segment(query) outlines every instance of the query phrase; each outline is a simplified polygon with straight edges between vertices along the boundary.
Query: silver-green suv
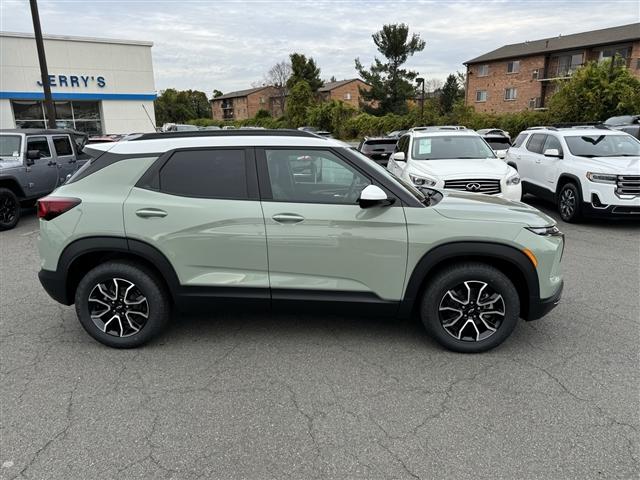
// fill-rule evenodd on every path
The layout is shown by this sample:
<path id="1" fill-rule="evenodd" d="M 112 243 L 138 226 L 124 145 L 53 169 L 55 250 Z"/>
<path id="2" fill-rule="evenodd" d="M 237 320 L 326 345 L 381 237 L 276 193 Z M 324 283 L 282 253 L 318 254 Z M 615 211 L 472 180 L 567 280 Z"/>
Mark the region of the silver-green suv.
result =
<path id="1" fill-rule="evenodd" d="M 486 195 L 413 187 L 341 142 L 300 131 L 241 131 L 150 133 L 126 142 L 98 145 L 87 151 L 93 158 L 64 185 L 39 202 L 41 271 L 39 277 L 46 291 L 61 304 L 74 304 L 81 324 L 91 336 L 110 347 L 138 347 L 160 332 L 169 320 L 171 310 L 199 309 L 215 315 L 217 305 L 232 301 L 267 309 L 293 305 L 298 310 L 329 305 L 343 312 L 354 305 L 357 313 L 389 314 L 401 317 L 417 313 L 432 336 L 447 348 L 463 352 L 480 352 L 499 345 L 513 330 L 519 317 L 532 321 L 544 315 L 559 302 L 563 281 L 559 270 L 564 240 L 551 218 L 526 205 Z"/>

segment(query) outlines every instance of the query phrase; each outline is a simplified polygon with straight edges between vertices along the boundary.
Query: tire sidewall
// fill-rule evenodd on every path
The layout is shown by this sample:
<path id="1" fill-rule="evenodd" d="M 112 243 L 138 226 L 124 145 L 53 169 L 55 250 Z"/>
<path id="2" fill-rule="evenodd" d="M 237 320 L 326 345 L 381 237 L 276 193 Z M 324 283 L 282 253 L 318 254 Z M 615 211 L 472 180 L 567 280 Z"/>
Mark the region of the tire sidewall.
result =
<path id="1" fill-rule="evenodd" d="M 582 198 L 581 193 L 578 188 L 574 183 L 570 182 L 564 185 L 560 190 L 558 197 L 558 203 L 557 208 L 559 213 L 562 220 L 568 223 L 576 222 L 580 218 L 581 212 L 581 208 Z M 566 189 L 570 189 L 574 194 L 576 201 L 574 212 L 572 216 L 567 218 L 562 214 L 561 203 L 563 194 Z"/>
<path id="2" fill-rule="evenodd" d="M 4 198 L 8 198 L 12 200 L 15 206 L 14 217 L 13 221 L 8 223 L 4 223 L 0 221 L 0 231 L 13 229 L 18 223 L 20 218 L 21 208 L 18 198 L 13 191 L 5 188 L 0 188 L 0 200 L 3 200 Z"/>
<path id="3" fill-rule="evenodd" d="M 101 265 L 88 272 L 78 285 L 75 295 L 75 305 L 78 318 L 83 328 L 96 340 L 111 347 L 122 348 L 132 348 L 145 344 L 161 332 L 169 319 L 169 306 L 167 296 L 162 286 L 158 283 L 153 274 L 141 266 L 127 263 L 114 262 Z M 135 284 L 142 294 L 146 297 L 149 308 L 149 316 L 143 328 L 136 334 L 126 337 L 116 337 L 101 331 L 92 321 L 89 309 L 88 298 L 92 290 L 97 284 L 115 277 L 121 278 Z"/>
<path id="4" fill-rule="evenodd" d="M 468 353 L 477 353 L 489 350 L 497 346 L 510 336 L 518 321 L 520 310 L 520 303 L 518 293 L 510 280 L 498 270 L 487 265 L 479 264 L 463 264 L 444 271 L 437 275 L 426 289 L 424 293 L 421 308 L 421 318 L 429 334 L 444 347 L 457 352 Z M 441 324 L 439 316 L 439 309 L 440 303 L 447 291 L 465 281 L 475 281 L 486 282 L 493 290 L 502 295 L 505 305 L 505 318 L 494 334 L 482 341 L 474 342 L 459 340 L 450 335 Z"/>

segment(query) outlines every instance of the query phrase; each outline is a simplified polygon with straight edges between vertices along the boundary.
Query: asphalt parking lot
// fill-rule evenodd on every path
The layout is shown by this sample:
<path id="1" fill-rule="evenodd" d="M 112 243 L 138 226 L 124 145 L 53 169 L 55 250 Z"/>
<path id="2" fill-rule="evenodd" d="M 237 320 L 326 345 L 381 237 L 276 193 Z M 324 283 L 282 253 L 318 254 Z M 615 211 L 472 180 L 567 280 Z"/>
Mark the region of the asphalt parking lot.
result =
<path id="1" fill-rule="evenodd" d="M 449 353 L 430 340 L 416 322 L 369 318 L 228 313 L 177 320 L 160 339 L 138 350 L 118 351 L 97 344 L 79 327 L 73 307 L 61 307 L 48 297 L 37 282 L 37 221 L 33 211 L 28 211 L 16 230 L 0 233 L 0 334 L 1 384 L 0 477 L 38 479 L 218 478 L 271 479 L 483 478 L 530 479 L 638 478 L 640 466 L 640 389 L 639 348 L 640 224 L 595 222 L 578 225 L 560 224 L 568 239 L 563 261 L 566 283 L 563 301 L 548 317 L 533 323 L 521 322 L 511 338 L 496 350 L 478 356 Z"/>

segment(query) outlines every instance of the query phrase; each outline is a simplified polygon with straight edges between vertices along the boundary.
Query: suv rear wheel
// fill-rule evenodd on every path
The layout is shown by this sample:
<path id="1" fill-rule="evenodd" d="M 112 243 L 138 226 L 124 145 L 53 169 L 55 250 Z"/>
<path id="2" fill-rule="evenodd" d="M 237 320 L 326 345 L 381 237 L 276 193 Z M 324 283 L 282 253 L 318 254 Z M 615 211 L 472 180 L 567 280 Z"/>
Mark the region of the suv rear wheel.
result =
<path id="1" fill-rule="evenodd" d="M 0 188 L 0 231 L 14 228 L 18 223 L 20 216 L 20 203 L 14 192 L 6 188 Z"/>
<path id="2" fill-rule="evenodd" d="M 130 348 L 142 345 L 161 332 L 168 322 L 170 315 L 168 296 L 163 286 L 152 272 L 139 264 L 121 261 L 111 261 L 98 266 L 88 272 L 79 283 L 75 296 L 76 311 L 81 325 L 93 338 L 106 345 L 118 348 Z"/>
<path id="3" fill-rule="evenodd" d="M 581 203 L 582 201 L 580 193 L 578 189 L 574 183 L 569 182 L 563 185 L 558 195 L 558 210 L 562 219 L 563 220 L 570 223 L 578 221 L 581 215 Z"/>
<path id="4" fill-rule="evenodd" d="M 495 268 L 481 263 L 463 263 L 448 268 L 437 274 L 430 282 L 422 297 L 421 318 L 429 334 L 444 347 L 457 352 L 475 353 L 485 351 L 495 347 L 501 343 L 511 334 L 519 318 L 520 304 L 517 292 L 512 282 L 501 272 Z"/>

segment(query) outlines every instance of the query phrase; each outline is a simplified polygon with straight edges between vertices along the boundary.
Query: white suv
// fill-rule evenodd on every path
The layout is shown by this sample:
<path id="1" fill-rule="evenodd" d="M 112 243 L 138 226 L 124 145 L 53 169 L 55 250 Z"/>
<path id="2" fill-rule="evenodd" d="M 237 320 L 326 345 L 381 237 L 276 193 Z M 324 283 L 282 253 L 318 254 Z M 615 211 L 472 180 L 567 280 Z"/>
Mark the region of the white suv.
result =
<path id="1" fill-rule="evenodd" d="M 397 176 L 417 186 L 460 190 L 468 192 L 495 195 L 506 199 L 519 201 L 521 197 L 520 178 L 517 171 L 498 159 L 491 148 L 480 135 L 473 131 L 462 128 L 458 130 L 430 128 L 423 130 L 413 130 L 402 136 L 398 141 L 395 152 L 388 162 L 387 169 Z"/>
<path id="2" fill-rule="evenodd" d="M 583 215 L 592 216 L 597 214 L 609 216 L 640 216 L 640 142 L 631 135 L 619 131 L 592 127 L 573 128 L 533 127 L 521 133 L 507 153 L 506 162 L 518 170 L 522 180 L 523 191 L 552 201 L 556 204 L 562 219 L 568 222 L 578 221 Z"/>

